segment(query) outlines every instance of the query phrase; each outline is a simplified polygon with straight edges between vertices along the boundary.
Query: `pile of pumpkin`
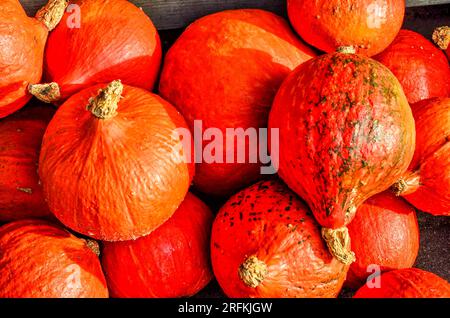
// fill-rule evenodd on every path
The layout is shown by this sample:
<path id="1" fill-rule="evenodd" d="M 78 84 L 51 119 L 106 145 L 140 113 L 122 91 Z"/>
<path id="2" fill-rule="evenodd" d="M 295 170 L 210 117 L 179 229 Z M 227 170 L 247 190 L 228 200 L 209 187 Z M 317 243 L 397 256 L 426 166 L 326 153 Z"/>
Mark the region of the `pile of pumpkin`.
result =
<path id="1" fill-rule="evenodd" d="M 288 0 L 290 22 L 302 39 L 316 49 L 305 45 L 282 17 L 260 10 L 231 10 L 203 17 L 188 27 L 166 55 L 159 81 L 159 96 L 151 93 L 159 74 L 162 52 L 158 33 L 146 13 L 125 0 L 52 0 L 32 18 L 26 16 L 18 0 L 1 0 L 0 11 L 0 222 L 0 297 L 178 297 L 194 295 L 204 288 L 214 276 L 228 297 L 337 297 L 343 285 L 359 290 L 356 297 L 450 297 L 450 283 L 432 273 L 412 268 L 419 250 L 419 231 L 415 208 L 437 215 L 450 216 L 450 73 L 448 59 L 439 48 L 414 31 L 400 30 L 406 6 L 403 0 L 376 1 Z M 272 163 L 279 171 L 279 177 L 260 178 L 260 163 L 193 163 L 193 152 L 174 131 L 178 128 L 193 128 L 194 120 L 202 120 L 203 129 L 214 127 L 226 132 L 227 127 L 279 129 L 279 159 Z M 227 201 L 214 217 L 209 207 L 189 191 L 191 186 L 204 197 Z M 442 27 L 433 35 L 443 50 L 450 41 L 449 27 Z M 371 281 L 375 287 L 365 283 L 370 274 L 384 273 Z M 31 100 L 32 95 L 54 107 Z"/>

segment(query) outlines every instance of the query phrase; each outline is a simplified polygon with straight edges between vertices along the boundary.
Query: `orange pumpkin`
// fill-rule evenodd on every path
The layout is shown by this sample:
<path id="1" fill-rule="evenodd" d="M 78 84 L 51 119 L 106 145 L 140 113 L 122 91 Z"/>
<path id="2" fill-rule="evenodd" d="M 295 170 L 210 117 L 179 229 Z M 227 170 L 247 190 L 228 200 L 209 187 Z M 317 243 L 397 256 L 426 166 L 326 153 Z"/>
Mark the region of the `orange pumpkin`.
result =
<path id="1" fill-rule="evenodd" d="M 108 298 L 108 290 L 98 257 L 94 252 L 98 252 L 98 246 L 95 242 L 77 238 L 65 230 L 48 222 L 35 220 L 21 220 L 0 227 L 0 298 Z"/>
<path id="2" fill-rule="evenodd" d="M 59 22 L 64 12 L 67 0 L 49 0 L 47 5 L 37 12 L 36 17 L 28 17 L 18 0 L 0 0 L 0 7 L 0 118 L 3 118 L 21 108 L 31 99 L 32 95 L 28 93 L 28 85 L 39 83 L 42 77 L 44 52 L 48 34 Z"/>
<path id="3" fill-rule="evenodd" d="M 234 195 L 220 210 L 213 225 L 211 241 L 211 254 L 214 273 L 220 285 L 227 296 L 236 298 L 249 297 L 263 298 L 320 297 L 336 297 L 342 287 L 348 267 L 330 254 L 320 232 L 320 227 L 305 204 L 279 180 L 262 181 Z"/>
<path id="4" fill-rule="evenodd" d="M 412 105 L 413 114 L 415 118 L 417 135 L 416 138 L 416 150 L 412 161 L 407 171 L 403 176 L 393 187 L 395 193 L 402 196 L 417 208 L 423 211 L 436 215 L 445 215 L 450 216 L 450 98 L 436 98 L 425 100 Z"/>
<path id="5" fill-rule="evenodd" d="M 201 134 L 209 128 L 217 129 L 228 139 L 234 147 L 214 147 L 215 158 L 201 156 L 202 162 L 198 164 L 194 184 L 200 191 L 217 196 L 227 196 L 252 183 L 261 177 L 261 162 L 258 157 L 253 163 L 246 154 L 245 164 L 236 161 L 238 149 L 247 153 L 258 154 L 258 149 L 250 149 L 248 139 L 238 144 L 232 129 L 262 128 L 267 127 L 268 114 L 274 97 L 283 79 L 298 65 L 314 56 L 314 52 L 296 38 L 284 19 L 271 13 L 260 10 L 230 10 L 206 16 L 191 24 L 171 48 L 166 56 L 160 83 L 160 94 L 178 108 L 185 117 L 191 129 L 195 134 L 194 121 L 202 120 Z M 200 156 L 209 147 L 214 146 L 214 137 L 199 144 L 197 151 Z"/>
<path id="6" fill-rule="evenodd" d="M 9 221 L 32 217 L 42 217 L 51 215 L 44 198 L 37 171 L 37 167 L 39 158 L 39 153 L 44 133 L 48 124 L 55 111 L 50 106 L 31 105 L 0 122 L 0 221 Z"/>
<path id="7" fill-rule="evenodd" d="M 419 229 L 415 209 L 402 199 L 395 197 L 391 192 L 384 192 L 370 198 L 362 204 L 358 210 L 354 219 L 348 226 L 352 249 L 355 254 L 356 260 L 350 267 L 345 284 L 350 287 L 355 288 L 361 287 L 365 282 L 368 276 L 373 274 L 373 270 L 372 265 L 377 265 L 382 272 L 396 269 L 409 268 L 414 265 L 419 249 Z"/>
<path id="8" fill-rule="evenodd" d="M 50 209 L 60 221 L 73 230 L 95 238 L 108 241 L 131 240 L 148 234 L 166 221 L 174 213 L 185 197 L 194 173 L 193 159 L 188 156 L 190 149 L 185 149 L 180 136 L 176 133 L 178 128 L 188 129 L 184 119 L 171 105 L 159 97 L 142 89 L 122 85 L 118 80 L 110 84 L 94 86 L 74 95 L 62 105 L 50 123 L 43 139 L 39 167 L 39 173 Z"/>
<path id="9" fill-rule="evenodd" d="M 288 12 L 290 20 L 296 30 L 305 41 L 323 51 L 330 53 L 342 46 L 353 46 L 358 54 L 372 56 L 384 50 L 394 39 L 402 25 L 405 12 L 405 0 L 351 0 L 347 1 L 337 0 L 288 0 Z"/>

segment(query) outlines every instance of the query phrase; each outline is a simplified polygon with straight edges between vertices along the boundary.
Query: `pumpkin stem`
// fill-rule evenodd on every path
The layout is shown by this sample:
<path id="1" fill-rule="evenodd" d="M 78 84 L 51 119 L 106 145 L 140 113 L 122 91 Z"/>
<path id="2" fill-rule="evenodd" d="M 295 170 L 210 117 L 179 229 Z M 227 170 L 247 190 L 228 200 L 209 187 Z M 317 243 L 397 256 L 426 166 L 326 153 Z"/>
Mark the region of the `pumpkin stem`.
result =
<path id="1" fill-rule="evenodd" d="M 47 4 L 36 13 L 36 19 L 40 21 L 47 27 L 48 31 L 52 31 L 58 25 L 61 20 L 68 5 L 68 0 L 49 0 Z"/>
<path id="2" fill-rule="evenodd" d="M 100 248 L 98 242 L 94 240 L 88 239 L 84 239 L 85 242 L 88 248 L 92 250 L 99 258 L 100 255 Z"/>
<path id="3" fill-rule="evenodd" d="M 448 26 L 442 26 L 437 28 L 436 29 L 432 36 L 432 38 L 435 43 L 440 49 L 445 50 L 449 47 L 450 43 L 450 27 Z"/>
<path id="4" fill-rule="evenodd" d="M 268 272 L 267 266 L 264 262 L 260 260 L 254 255 L 252 255 L 245 260 L 240 266 L 238 270 L 238 274 L 241 280 L 248 286 L 252 288 L 255 288 L 259 286 L 266 276 Z"/>
<path id="5" fill-rule="evenodd" d="M 117 114 L 118 103 L 122 97 L 121 95 L 123 91 L 123 86 L 120 80 L 117 80 L 110 83 L 106 88 L 99 90 L 98 94 L 95 98 L 91 98 L 87 107 L 87 110 L 91 111 L 93 115 L 100 119 L 109 119 L 115 117 Z"/>
<path id="6" fill-rule="evenodd" d="M 342 46 L 338 47 L 336 51 L 339 53 L 350 54 L 356 54 L 356 50 L 354 46 Z"/>
<path id="7" fill-rule="evenodd" d="M 338 260 L 346 265 L 350 265 L 352 263 L 356 260 L 355 255 L 350 249 L 350 238 L 347 227 L 344 227 L 336 229 L 322 228 L 322 236 L 326 243 L 331 254 Z"/>
<path id="8" fill-rule="evenodd" d="M 420 174 L 416 171 L 400 178 L 391 188 L 393 192 L 396 196 L 401 196 L 411 194 L 417 191 L 420 186 Z"/>
<path id="9" fill-rule="evenodd" d="M 41 101 L 45 102 L 46 103 L 53 103 L 57 101 L 61 98 L 60 89 L 58 84 L 54 82 L 50 83 L 44 84 L 31 84 L 28 86 L 28 90 L 30 94 L 31 94 Z"/>

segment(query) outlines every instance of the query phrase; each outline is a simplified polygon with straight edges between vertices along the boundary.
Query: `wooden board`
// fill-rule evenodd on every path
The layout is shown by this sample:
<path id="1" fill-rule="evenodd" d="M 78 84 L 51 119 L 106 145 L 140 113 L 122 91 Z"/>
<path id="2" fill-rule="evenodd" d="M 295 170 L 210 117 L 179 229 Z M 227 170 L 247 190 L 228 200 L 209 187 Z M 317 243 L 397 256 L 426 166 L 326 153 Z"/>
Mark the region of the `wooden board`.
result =
<path id="1" fill-rule="evenodd" d="M 196 19 L 205 15 L 222 10 L 238 8 L 259 8 L 269 10 L 276 13 L 281 14 L 285 13 L 286 0 L 130 0 L 143 9 L 152 19 L 158 29 L 163 30 L 173 29 L 185 27 Z M 34 14 L 47 0 L 20 0 L 30 15 Z M 416 6 L 450 3 L 450 0 L 407 0 L 407 6 L 411 7 Z"/>

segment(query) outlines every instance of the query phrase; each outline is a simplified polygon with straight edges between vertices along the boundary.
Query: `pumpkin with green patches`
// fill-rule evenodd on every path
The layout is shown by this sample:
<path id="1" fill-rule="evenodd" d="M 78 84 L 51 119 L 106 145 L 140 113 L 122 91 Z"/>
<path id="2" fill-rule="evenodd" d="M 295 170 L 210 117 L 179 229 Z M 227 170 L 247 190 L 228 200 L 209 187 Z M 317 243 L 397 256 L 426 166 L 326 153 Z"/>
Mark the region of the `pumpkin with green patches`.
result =
<path id="1" fill-rule="evenodd" d="M 336 297 L 341 289 L 348 267 L 330 254 L 325 243 L 321 238 L 320 227 L 306 205 L 279 180 L 260 182 L 236 194 L 221 208 L 213 225 L 211 241 L 211 254 L 214 273 L 225 294 L 230 297 L 279 298 L 298 298 Z"/>
<path id="2" fill-rule="evenodd" d="M 351 222 L 359 205 L 372 196 L 389 188 L 406 171 L 414 152 L 415 133 L 414 118 L 404 93 L 397 79 L 386 67 L 372 59 L 350 53 L 337 52 L 318 57 L 299 66 L 283 83 L 275 99 L 270 115 L 269 124 L 270 130 L 279 129 L 279 156 L 273 156 L 274 165 L 279 168 L 279 174 L 288 185 L 307 202 L 319 223 L 324 227 L 323 234 L 333 254 L 346 263 L 351 263 L 355 256 L 343 246 L 348 239 L 348 233 L 345 226 Z"/>

